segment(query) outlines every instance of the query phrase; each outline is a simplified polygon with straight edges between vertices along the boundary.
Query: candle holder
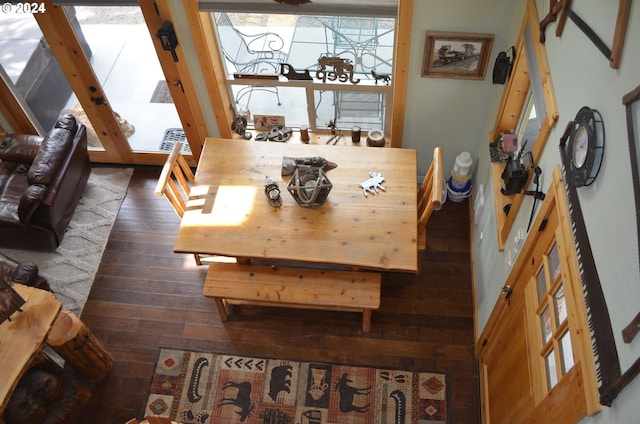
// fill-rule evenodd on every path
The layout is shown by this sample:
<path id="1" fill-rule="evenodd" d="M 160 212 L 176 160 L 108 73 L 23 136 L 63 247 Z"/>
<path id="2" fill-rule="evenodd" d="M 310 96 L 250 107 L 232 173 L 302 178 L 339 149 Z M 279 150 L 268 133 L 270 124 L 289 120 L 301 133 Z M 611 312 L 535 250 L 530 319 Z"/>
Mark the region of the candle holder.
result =
<path id="1" fill-rule="evenodd" d="M 322 205 L 326 200 L 332 188 L 332 184 L 321 167 L 307 167 L 303 166 L 295 169 L 292 179 L 288 185 L 287 189 L 298 204 L 302 207 L 317 207 Z"/>

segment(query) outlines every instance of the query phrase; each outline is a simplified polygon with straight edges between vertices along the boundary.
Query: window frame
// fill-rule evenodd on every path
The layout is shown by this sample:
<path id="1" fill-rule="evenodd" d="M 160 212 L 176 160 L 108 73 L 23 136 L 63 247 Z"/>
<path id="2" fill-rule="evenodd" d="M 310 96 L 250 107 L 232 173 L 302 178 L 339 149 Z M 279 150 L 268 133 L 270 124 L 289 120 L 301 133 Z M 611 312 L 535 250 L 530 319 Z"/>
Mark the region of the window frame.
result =
<path id="1" fill-rule="evenodd" d="M 379 93 L 383 95 L 382 106 L 382 123 L 381 128 L 376 126 L 366 127 L 360 124 L 352 124 L 362 127 L 363 131 L 374 129 L 382 129 L 386 136 L 390 136 L 392 127 L 394 87 L 394 81 L 393 74 L 389 84 L 379 83 L 372 79 L 364 79 L 361 74 L 355 74 L 355 78 L 360 79 L 359 83 L 355 84 L 348 82 L 324 82 L 316 78 L 316 71 L 311 71 L 312 80 L 290 80 L 283 78 L 265 80 L 256 78 L 236 78 L 227 68 L 223 62 L 224 76 L 224 81 L 230 101 L 230 106 L 235 114 L 242 114 L 244 110 L 238 109 L 235 101 L 233 87 L 242 86 L 260 88 L 273 88 L 290 87 L 303 89 L 306 109 L 307 122 L 293 123 L 292 127 L 297 128 L 302 124 L 308 125 L 309 130 L 316 133 L 328 133 L 329 129 L 325 120 L 320 121 L 317 117 L 316 108 L 316 93 L 336 92 Z M 392 63 L 395 62 L 396 41 L 398 26 L 398 18 L 394 16 L 383 16 L 394 21 L 394 39 Z M 217 54 L 226 62 L 222 49 L 220 38 L 216 27 Z M 217 8 L 212 7 L 210 19 L 215 28 L 217 17 L 213 15 L 222 11 Z M 352 125 L 342 126 L 336 122 L 341 130 L 350 130 Z M 303 17 L 314 16 L 299 12 L 291 14 Z M 274 115 L 285 115 L 286 120 L 286 114 L 274 108 Z M 375 17 L 363 15 L 358 17 L 373 19 Z M 249 123 L 248 128 L 253 129 L 252 121 L 248 119 Z"/>
<path id="2" fill-rule="evenodd" d="M 400 0 L 397 4 L 394 63 L 394 68 L 392 73 L 394 81 L 392 110 L 386 112 L 391 114 L 391 134 L 389 138 L 390 147 L 401 148 L 404 131 L 404 124 L 406 113 L 405 107 L 408 90 L 408 82 L 413 20 L 414 0 Z M 202 102 L 208 102 L 208 105 L 203 104 L 204 109 L 210 107 L 214 116 L 219 136 L 225 138 L 234 138 L 231 129 L 231 124 L 233 120 L 233 111 L 228 107 L 230 100 L 228 93 L 218 75 L 224 75 L 222 60 L 216 52 L 209 54 L 202 54 L 198 55 L 200 69 L 208 96 Z M 203 52 L 215 51 L 211 47 L 217 45 L 217 37 L 213 30 L 209 12 L 200 10 L 200 2 L 184 2 L 184 14 L 190 29 L 191 40 L 196 51 Z"/>
<path id="3" fill-rule="evenodd" d="M 558 111 L 555 99 L 554 91 L 544 45 L 538 42 L 540 35 L 539 23 L 534 0 L 528 0 L 516 47 L 516 57 L 511 75 L 504 89 L 503 95 L 493 128 L 490 134 L 490 141 L 496 140 L 502 134 L 507 134 L 516 128 L 519 122 L 523 108 L 526 104 L 530 90 L 534 95 L 538 119 L 541 124 L 539 133 L 532 150 L 532 156 L 534 163 L 538 162 L 550 133 L 558 118 Z M 510 232 L 521 204 L 525 196 L 524 192 L 508 195 L 503 195 L 500 190 L 503 184 L 501 175 L 506 164 L 499 162 L 491 162 L 491 170 L 497 232 L 498 250 L 503 251 Z M 508 214 L 504 212 L 506 205 L 510 205 Z M 521 112 L 517 114 L 511 113 L 514 109 Z"/>

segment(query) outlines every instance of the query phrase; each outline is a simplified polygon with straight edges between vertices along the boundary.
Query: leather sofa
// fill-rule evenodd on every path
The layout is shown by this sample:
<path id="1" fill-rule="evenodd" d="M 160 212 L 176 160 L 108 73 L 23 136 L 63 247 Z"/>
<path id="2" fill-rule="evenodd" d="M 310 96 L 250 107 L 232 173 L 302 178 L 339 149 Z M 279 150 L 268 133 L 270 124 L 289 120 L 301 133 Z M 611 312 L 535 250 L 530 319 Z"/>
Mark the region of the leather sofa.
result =
<path id="1" fill-rule="evenodd" d="M 49 291 L 51 291 L 47 279 L 39 274 L 39 269 L 35 263 L 28 261 L 19 263 L 12 259 L 0 253 L 0 281 L 1 281 L 11 286 L 15 283 L 19 283 L 28 286 L 30 286 Z"/>
<path id="2" fill-rule="evenodd" d="M 53 129 L 43 137 L 35 135 L 9 134 L 0 141 L 0 246 L 33 250 L 51 250 L 59 246 L 85 187 L 91 170 L 87 149 L 86 127 L 77 123 L 72 114 L 65 114 L 58 119 Z"/>

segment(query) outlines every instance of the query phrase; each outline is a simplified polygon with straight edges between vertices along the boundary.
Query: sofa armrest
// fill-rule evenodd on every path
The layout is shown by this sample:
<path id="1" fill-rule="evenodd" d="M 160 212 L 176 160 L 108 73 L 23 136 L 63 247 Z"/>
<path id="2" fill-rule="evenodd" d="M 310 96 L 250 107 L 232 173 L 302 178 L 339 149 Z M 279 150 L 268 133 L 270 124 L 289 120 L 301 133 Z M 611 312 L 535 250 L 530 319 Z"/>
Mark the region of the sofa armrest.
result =
<path id="1" fill-rule="evenodd" d="M 20 163 L 31 164 L 39 151 L 43 138 L 43 137 L 35 135 L 17 134 L 11 134 L 4 137 L 0 142 L 0 160 L 11 162 L 16 162 Z"/>

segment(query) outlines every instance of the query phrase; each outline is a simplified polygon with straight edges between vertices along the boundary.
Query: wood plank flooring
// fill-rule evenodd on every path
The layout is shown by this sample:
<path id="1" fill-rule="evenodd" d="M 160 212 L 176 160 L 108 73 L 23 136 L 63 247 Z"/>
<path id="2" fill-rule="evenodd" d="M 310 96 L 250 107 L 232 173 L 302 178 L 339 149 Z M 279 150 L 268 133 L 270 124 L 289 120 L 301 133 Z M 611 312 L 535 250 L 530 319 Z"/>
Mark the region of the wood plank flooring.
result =
<path id="1" fill-rule="evenodd" d="M 251 307 L 236 307 L 227 323 L 220 323 L 213 300 L 201 294 L 207 267 L 196 267 L 193 256 L 176 254 L 171 251 L 180 221 L 164 198 L 156 197 L 153 192 L 160 168 L 144 167 L 135 170 L 126 196 L 112 232 L 82 318 L 113 355 L 114 367 L 110 376 L 95 387 L 92 398 L 77 423 L 114 424 L 123 423 L 134 417 L 141 418 L 149 384 L 159 347 L 172 347 L 250 355 L 276 356 L 293 359 L 445 371 L 451 375 L 451 423 L 472 424 L 480 422 L 478 366 L 473 353 L 473 309 L 469 239 L 469 202 L 446 202 L 442 210 L 433 214 L 428 227 L 428 247 L 422 258 L 420 277 L 398 273 L 388 273 L 383 275 L 381 309 L 373 313 L 371 333 L 361 332 L 361 315 L 356 313 Z"/>

